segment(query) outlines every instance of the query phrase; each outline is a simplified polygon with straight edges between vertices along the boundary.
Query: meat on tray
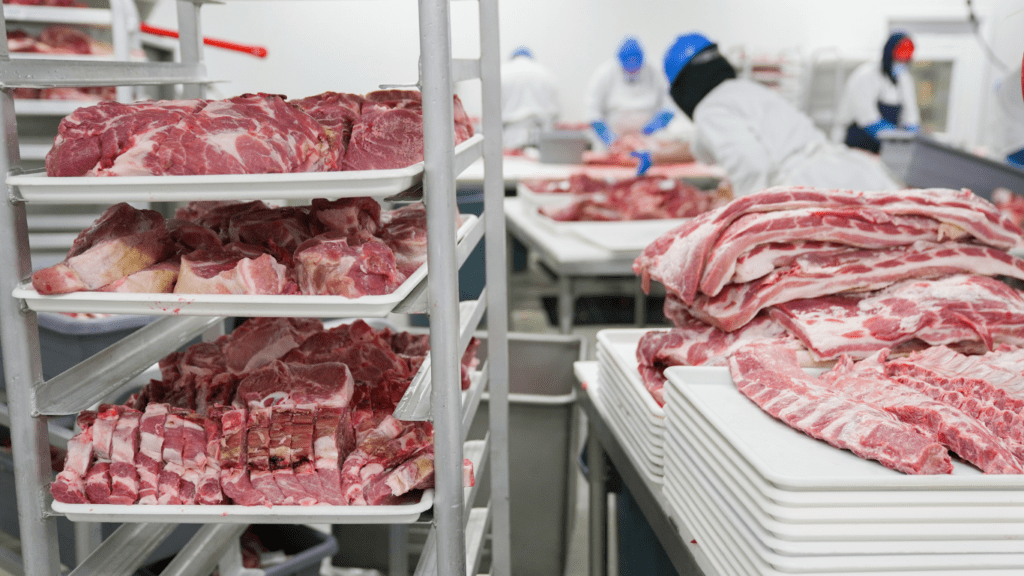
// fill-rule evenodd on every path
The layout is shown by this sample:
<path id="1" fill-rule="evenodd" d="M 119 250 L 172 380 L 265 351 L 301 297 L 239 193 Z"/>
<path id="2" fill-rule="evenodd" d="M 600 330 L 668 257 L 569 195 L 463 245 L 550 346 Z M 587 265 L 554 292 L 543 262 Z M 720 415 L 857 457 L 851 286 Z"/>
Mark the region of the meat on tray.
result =
<path id="1" fill-rule="evenodd" d="M 318 321 L 282 318 L 254 318 L 214 342 L 200 343 L 160 360 L 161 378 L 151 382 L 122 405 L 101 405 L 98 410 L 81 412 L 77 422 L 82 431 L 69 441 L 64 467 L 50 486 L 55 500 L 69 503 L 117 504 L 360 505 L 402 504 L 433 484 L 433 428 L 428 422 L 400 422 L 390 415 L 430 346 L 425 336 L 374 329 L 361 320 L 325 331 Z M 465 371 L 476 365 L 475 351 L 480 343 L 474 339 L 462 361 Z M 464 476 L 472 485 L 472 465 L 466 460 Z"/>
<path id="2" fill-rule="evenodd" d="M 740 349 L 730 360 L 730 370 L 739 389 L 767 412 L 803 432 L 905 473 L 947 473 L 952 471 L 929 451 L 907 455 L 903 450 L 920 442 L 883 436 L 849 415 L 879 410 L 942 445 L 945 449 L 988 474 L 1024 474 L 1024 420 L 1021 416 L 1024 400 L 1021 396 L 1020 348 L 995 351 L 968 357 L 941 345 L 893 359 L 884 347 L 871 356 L 857 362 L 844 354 L 832 369 L 815 378 L 802 370 L 792 352 L 780 346 L 752 344 Z"/>
<path id="3" fill-rule="evenodd" d="M 255 174 L 403 168 L 423 161 L 423 118 L 420 92 L 392 90 L 360 95 L 329 92 L 289 102 L 284 95 L 246 94 L 222 100 L 145 101 L 127 104 L 106 102 L 80 108 L 61 121 L 54 143 L 45 160 L 48 177 L 103 176 Z M 457 95 L 453 97 L 455 143 L 461 143 L 473 135 L 473 129 Z"/>
<path id="4" fill-rule="evenodd" d="M 570 180 L 568 191 L 574 195 L 571 203 L 561 208 L 541 207 L 539 212 L 557 221 L 605 221 L 689 218 L 722 205 L 730 199 L 715 191 L 705 191 L 678 179 L 653 176 L 643 176 L 604 183 L 601 187 L 596 184 L 600 182 L 589 178 Z M 571 187 L 574 183 L 583 186 L 582 191 L 578 193 Z"/>
<path id="5" fill-rule="evenodd" d="M 116 292 L 204 294 L 271 294 L 338 295 L 351 298 L 392 293 L 426 262 L 426 211 L 423 203 L 415 203 L 382 213 L 379 202 L 367 197 L 332 200 L 314 199 L 309 206 L 270 207 L 262 202 L 197 201 L 177 210 L 176 218 L 166 220 L 157 211 L 137 209 L 124 202 L 108 208 L 92 226 L 78 235 L 65 261 L 33 273 L 33 287 L 43 296 L 88 290 Z"/>

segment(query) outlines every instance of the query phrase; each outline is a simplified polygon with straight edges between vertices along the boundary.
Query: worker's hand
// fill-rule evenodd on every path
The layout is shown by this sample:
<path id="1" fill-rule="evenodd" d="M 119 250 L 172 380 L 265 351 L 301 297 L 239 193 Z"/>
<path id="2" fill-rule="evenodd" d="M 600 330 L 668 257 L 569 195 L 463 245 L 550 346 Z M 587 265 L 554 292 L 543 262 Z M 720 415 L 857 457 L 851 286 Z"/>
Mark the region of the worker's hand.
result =
<path id="1" fill-rule="evenodd" d="M 610 147 L 616 139 L 615 135 L 607 124 L 603 121 L 598 120 L 592 123 L 591 125 L 597 135 L 605 145 Z"/>
<path id="2" fill-rule="evenodd" d="M 631 156 L 639 159 L 639 163 L 636 174 L 638 177 L 644 175 L 652 165 L 652 156 L 650 151 L 646 150 L 638 150 L 630 153 Z"/>
<path id="3" fill-rule="evenodd" d="M 894 124 L 886 120 L 882 119 L 875 123 L 864 128 L 871 136 L 876 138 L 879 132 L 890 130 L 896 130 L 897 128 Z"/>
<path id="4" fill-rule="evenodd" d="M 643 134 L 648 135 L 652 134 L 667 127 L 675 115 L 668 110 L 664 110 L 657 113 L 642 129 Z"/>
<path id="5" fill-rule="evenodd" d="M 904 126 L 901 128 L 907 132 L 916 133 L 920 131 L 920 126 L 916 124 L 909 124 Z"/>

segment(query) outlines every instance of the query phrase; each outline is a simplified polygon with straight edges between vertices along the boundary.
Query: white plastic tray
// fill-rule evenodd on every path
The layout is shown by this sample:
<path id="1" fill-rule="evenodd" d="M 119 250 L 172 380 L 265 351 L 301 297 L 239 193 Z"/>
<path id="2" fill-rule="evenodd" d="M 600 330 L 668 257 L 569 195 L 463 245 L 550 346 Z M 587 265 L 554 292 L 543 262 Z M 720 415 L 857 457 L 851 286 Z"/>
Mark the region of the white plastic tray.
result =
<path id="1" fill-rule="evenodd" d="M 666 377 L 681 384 L 679 389 L 696 410 L 767 480 L 776 486 L 791 490 L 824 490 L 829 491 L 858 490 L 1007 490 L 1016 491 L 1024 489 L 1024 475 L 985 475 L 971 465 L 954 461 L 954 473 L 947 475 L 907 475 L 884 467 L 877 462 L 863 459 L 846 450 L 840 450 L 795 430 L 764 412 L 736 389 L 728 369 L 724 367 L 672 367 L 666 370 Z"/>
<path id="2" fill-rule="evenodd" d="M 596 333 L 597 343 L 607 351 L 623 375 L 627 377 L 631 386 L 646 407 L 648 412 L 663 422 L 664 416 L 664 410 L 654 399 L 645 386 L 638 370 L 638 362 L 636 358 L 636 352 L 638 344 L 643 335 L 653 330 L 647 329 L 605 329 Z"/>
<path id="3" fill-rule="evenodd" d="M 230 505 L 113 505 L 52 503 L 53 511 L 73 521 L 100 522 L 157 522 L 190 523 L 299 523 L 360 524 L 364 523 L 387 524 L 411 523 L 419 520 L 421 514 L 433 506 L 433 489 L 423 491 L 419 503 L 385 506 L 252 506 Z"/>
<path id="4" fill-rule="evenodd" d="M 666 486 L 692 489 L 695 481 L 700 482 L 705 492 L 712 494 L 720 509 L 728 507 L 734 517 L 751 531 L 758 541 L 778 554 L 811 556 L 838 555 L 1010 553 L 1024 554 L 1024 531 L 1021 522 L 1008 523 L 960 522 L 888 523 L 884 522 L 847 524 L 833 523 L 809 524 L 788 524 L 773 520 L 747 499 L 737 497 L 738 493 L 732 490 L 726 478 L 716 475 L 683 443 L 678 443 L 672 438 L 674 458 L 666 467 Z"/>
<path id="5" fill-rule="evenodd" d="M 661 470 L 654 470 L 649 460 L 637 452 L 633 442 L 626 440 L 628 437 L 614 415 L 604 388 L 604 384 L 599 377 L 588 381 L 588 392 L 597 409 L 614 435 L 619 441 L 627 455 L 637 468 L 638 472 L 649 482 L 654 485 L 660 485 L 663 479 Z"/>
<path id="6" fill-rule="evenodd" d="M 622 221 L 556 221 L 543 214 L 542 215 L 536 206 L 530 208 L 530 214 L 544 227 L 553 233 L 562 234 L 569 234 L 614 253 L 625 254 L 639 253 L 661 235 L 685 223 L 689 219 L 661 219 Z"/>
<path id="7" fill-rule="evenodd" d="M 677 402 L 668 409 L 668 417 L 672 422 L 666 440 L 667 458 L 674 458 L 680 446 L 688 449 L 692 460 L 705 467 L 704 472 L 719 479 L 722 485 L 745 500 L 747 506 L 761 510 L 774 521 L 802 524 L 816 524 L 876 522 L 894 523 L 951 522 L 1019 523 L 1024 516 L 1024 509 L 1018 503 L 993 506 L 962 506 L 878 505 L 799 507 L 782 505 L 768 498 L 761 489 L 765 484 L 759 484 L 713 447 L 708 439 L 688 417 L 674 414 L 685 401 L 677 397 L 673 388 L 670 392 Z"/>
<path id="8" fill-rule="evenodd" d="M 641 458 L 637 464 L 645 467 L 652 477 L 662 478 L 663 474 L 664 459 L 660 454 L 656 454 L 648 447 L 649 437 L 635 425 L 628 412 L 621 407 L 621 403 L 612 392 L 612 387 L 608 386 L 606 381 L 602 380 L 601 393 L 609 412 L 609 419 L 613 421 L 623 444 L 628 444 L 633 454 Z"/>
<path id="9" fill-rule="evenodd" d="M 953 569 L 970 570 L 975 568 L 1024 569 L 1024 553 L 987 553 L 981 550 L 977 553 L 863 554 L 839 554 L 815 556 L 780 554 L 769 548 L 756 534 L 754 525 L 745 522 L 717 491 L 709 490 L 706 481 L 694 475 L 681 466 L 670 471 L 681 473 L 688 481 L 689 490 L 681 493 L 682 498 L 690 498 L 690 509 L 700 509 L 706 517 L 717 518 L 724 530 L 733 534 L 741 549 L 745 548 L 778 570 L 786 572 L 846 572 L 888 570 L 928 570 Z"/>
<path id="10" fill-rule="evenodd" d="M 604 387 L 603 391 L 615 404 L 615 409 L 621 414 L 618 414 L 623 421 L 628 422 L 630 426 L 641 439 L 641 446 L 659 465 L 663 462 L 664 453 L 663 442 L 664 428 L 656 429 L 646 426 L 644 417 L 624 394 L 619 387 L 623 385 L 616 383 L 617 378 L 612 369 L 605 369 L 602 373 Z"/>
<path id="11" fill-rule="evenodd" d="M 49 177 L 43 172 L 33 172 L 7 177 L 7 184 L 18 188 L 18 195 L 26 201 L 44 203 L 109 203 L 137 201 L 251 200 L 331 198 L 366 196 L 381 198 L 397 194 L 422 181 L 423 166 L 422 162 L 401 169 L 272 174 L 179 176 L 69 177 Z M 456 146 L 454 151 L 456 169 L 459 173 L 481 154 L 483 136 L 478 134 Z"/>
<path id="12" fill-rule="evenodd" d="M 616 388 L 622 398 L 626 399 L 637 414 L 638 424 L 642 424 L 659 443 L 665 428 L 664 408 L 657 405 L 650 393 L 642 382 L 636 367 L 624 367 L 617 361 L 615 356 L 599 343 L 597 347 L 598 351 L 597 357 L 607 369 L 612 386 Z"/>
<path id="13" fill-rule="evenodd" d="M 748 480 L 757 484 L 768 499 L 782 506 L 797 509 L 820 507 L 835 510 L 842 508 L 871 506 L 921 508 L 948 508 L 953 514 L 967 506 L 974 506 L 983 509 L 991 509 L 1024 505 L 1024 492 L 1016 490 L 957 490 L 953 496 L 948 491 L 918 490 L 846 490 L 834 491 L 786 490 L 771 484 L 761 476 L 754 469 L 688 401 L 678 389 L 677 384 L 670 380 L 665 388 L 675 404 L 670 410 L 668 434 L 677 434 L 677 430 L 689 432 L 689 438 L 703 446 L 722 461 L 728 462 Z M 685 420 L 680 422 L 678 414 L 685 414 Z M 836 514 L 849 513 L 845 510 Z"/>
<path id="14" fill-rule="evenodd" d="M 553 209 L 559 209 L 567 206 L 577 199 L 591 196 L 594 194 L 576 194 L 568 192 L 561 192 L 539 193 L 532 190 L 527 186 L 522 183 L 518 183 L 517 188 L 516 195 L 524 201 L 529 207 L 547 207 Z"/>
<path id="15" fill-rule="evenodd" d="M 387 315 L 407 297 L 427 276 L 427 265 L 423 264 L 391 294 L 348 298 L 337 296 L 185 294 L 163 293 L 117 293 L 84 291 L 52 296 L 39 295 L 29 281 L 22 284 L 13 291 L 13 296 L 24 300 L 30 309 L 39 312 L 83 312 L 146 315 L 195 315 L 293 317 L 378 317 Z M 456 237 L 460 242 L 478 221 L 477 216 L 464 214 Z"/>

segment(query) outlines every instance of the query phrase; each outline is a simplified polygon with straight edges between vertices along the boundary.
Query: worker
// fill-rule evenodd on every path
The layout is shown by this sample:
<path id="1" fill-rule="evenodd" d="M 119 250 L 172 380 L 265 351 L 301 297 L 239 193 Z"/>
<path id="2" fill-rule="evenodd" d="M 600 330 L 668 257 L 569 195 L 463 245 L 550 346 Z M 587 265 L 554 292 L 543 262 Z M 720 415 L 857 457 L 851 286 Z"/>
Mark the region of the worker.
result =
<path id="1" fill-rule="evenodd" d="M 677 38 L 664 57 L 664 70 L 670 84 L 671 97 L 683 112 L 693 120 L 696 132 L 690 150 L 699 162 L 721 165 L 729 178 L 736 196 L 747 195 L 766 187 L 778 185 L 797 185 L 868 190 L 893 190 L 899 187 L 876 158 L 829 141 L 825 133 L 815 127 L 811 119 L 779 94 L 756 82 L 737 78 L 734 69 L 719 52 L 717 45 L 701 34 L 691 33 Z"/>
<path id="2" fill-rule="evenodd" d="M 1001 80 L 996 90 L 996 123 L 992 132 L 995 138 L 994 147 L 997 154 L 1007 162 L 1018 167 L 1024 167 L 1024 99 L 1022 99 L 1022 69 L 1019 65 Z"/>
<path id="3" fill-rule="evenodd" d="M 596 70 L 589 83 L 586 108 L 593 129 L 600 142 L 607 148 L 619 137 L 627 134 L 636 135 L 650 135 L 668 126 L 674 115 L 668 106 L 667 87 L 665 80 L 654 66 L 646 65 L 644 51 L 638 39 L 628 35 L 619 46 L 616 57 L 605 62 Z"/>
<path id="4" fill-rule="evenodd" d="M 915 132 L 919 129 L 920 117 L 915 84 L 908 68 L 914 49 L 913 41 L 904 32 L 894 32 L 884 46 L 881 61 L 866 62 L 855 69 L 848 79 L 840 101 L 832 136 L 833 140 L 845 142 L 848 146 L 864 149 L 876 153 L 880 151 L 879 133 L 886 130 L 902 130 Z"/>
<path id="5" fill-rule="evenodd" d="M 537 144 L 539 132 L 552 130 L 560 112 L 559 96 L 554 75 L 543 65 L 536 61 L 532 52 L 528 47 L 520 46 L 513 51 L 510 59 L 501 69 L 503 140 L 505 149 L 516 149 Z"/>

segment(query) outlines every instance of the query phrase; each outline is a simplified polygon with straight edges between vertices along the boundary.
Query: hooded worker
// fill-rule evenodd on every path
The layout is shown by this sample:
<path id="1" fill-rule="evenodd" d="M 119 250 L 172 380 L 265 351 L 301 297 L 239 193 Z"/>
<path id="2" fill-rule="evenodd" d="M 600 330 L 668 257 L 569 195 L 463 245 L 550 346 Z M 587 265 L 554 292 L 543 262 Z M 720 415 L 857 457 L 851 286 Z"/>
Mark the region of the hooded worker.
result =
<path id="1" fill-rule="evenodd" d="M 913 40 L 903 32 L 894 32 L 884 46 L 880 66 L 878 61 L 864 63 L 854 70 L 848 79 L 841 98 L 832 137 L 834 141 L 841 141 L 849 146 L 863 149 L 876 153 L 880 151 L 879 133 L 888 130 L 903 130 L 915 132 L 919 129 L 920 117 L 915 84 L 908 67 L 914 52 Z"/>
<path id="2" fill-rule="evenodd" d="M 1001 79 L 996 90 L 996 122 L 991 131 L 994 141 L 995 152 L 1008 163 L 1018 167 L 1024 168 L 1024 98 L 1022 94 L 1022 67 L 1018 66 Z"/>
<path id="3" fill-rule="evenodd" d="M 733 68 L 720 53 L 717 46 L 702 34 L 692 33 L 678 37 L 666 52 L 664 66 L 672 98 L 682 111 L 694 121 L 695 133 L 690 150 L 699 162 L 721 165 L 731 181 L 736 196 L 747 195 L 767 187 L 778 185 L 796 185 L 867 190 L 891 190 L 899 187 L 877 159 L 829 141 L 824 133 L 815 127 L 811 119 L 779 94 L 756 82 L 737 78 Z"/>
<path id="4" fill-rule="evenodd" d="M 520 46 L 513 51 L 510 59 L 501 69 L 503 135 L 505 149 L 521 148 L 528 145 L 536 145 L 539 132 L 552 129 L 560 111 L 559 97 L 554 75 L 544 66 L 535 60 L 533 53 L 528 47 Z"/>
<path id="5" fill-rule="evenodd" d="M 586 109 L 591 125 L 600 141 L 606 146 L 610 146 L 618 137 L 627 134 L 651 134 L 667 126 L 674 114 L 667 108 L 667 87 L 665 80 L 654 66 L 646 65 L 644 51 L 638 39 L 628 35 L 619 46 L 616 57 L 605 62 L 596 70 L 590 81 L 587 94 Z"/>

